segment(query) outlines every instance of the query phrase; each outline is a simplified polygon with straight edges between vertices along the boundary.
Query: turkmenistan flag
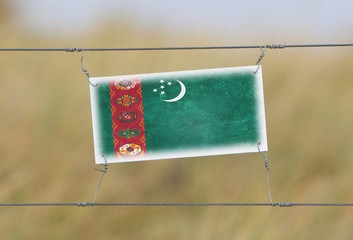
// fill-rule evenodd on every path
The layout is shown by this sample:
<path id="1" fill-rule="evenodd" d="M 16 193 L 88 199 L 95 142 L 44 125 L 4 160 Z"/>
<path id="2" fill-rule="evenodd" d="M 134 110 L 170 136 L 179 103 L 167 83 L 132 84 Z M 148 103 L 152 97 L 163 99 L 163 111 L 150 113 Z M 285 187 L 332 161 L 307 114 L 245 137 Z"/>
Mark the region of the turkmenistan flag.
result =
<path id="1" fill-rule="evenodd" d="M 256 66 L 202 70 L 161 73 L 95 78 L 89 80 L 94 84 L 98 84 L 98 87 L 90 86 L 96 164 L 105 163 L 104 156 L 109 163 L 145 160 L 200 156 L 253 152 L 258 151 L 257 144 L 261 142 L 261 150 L 267 151 L 267 144 L 261 67 L 255 75 Z"/>

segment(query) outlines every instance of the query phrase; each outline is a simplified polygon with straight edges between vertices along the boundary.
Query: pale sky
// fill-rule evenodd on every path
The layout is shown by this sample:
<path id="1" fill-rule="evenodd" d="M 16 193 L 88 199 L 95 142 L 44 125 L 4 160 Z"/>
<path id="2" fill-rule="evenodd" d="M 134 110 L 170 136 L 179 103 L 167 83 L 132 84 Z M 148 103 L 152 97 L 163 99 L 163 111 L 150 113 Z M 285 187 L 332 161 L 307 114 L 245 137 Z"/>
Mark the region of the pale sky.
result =
<path id="1" fill-rule="evenodd" d="M 158 27 L 168 33 L 175 31 L 180 32 L 209 33 L 224 39 L 231 39 L 235 43 L 243 39 L 254 39 L 253 42 L 261 42 L 264 37 L 283 42 L 295 42 L 302 39 L 320 43 L 338 42 L 353 42 L 353 0 L 299 0 L 295 1 L 277 0 L 182 0 L 175 1 L 159 0 L 99 0 L 87 0 L 83 1 L 73 0 L 12 0 L 11 2 L 16 6 L 17 12 L 16 18 L 19 25 L 28 31 L 39 32 L 44 35 L 48 33 L 55 35 L 79 33 L 90 30 L 94 26 L 101 26 L 109 18 L 122 16 L 135 22 L 140 28 Z"/>

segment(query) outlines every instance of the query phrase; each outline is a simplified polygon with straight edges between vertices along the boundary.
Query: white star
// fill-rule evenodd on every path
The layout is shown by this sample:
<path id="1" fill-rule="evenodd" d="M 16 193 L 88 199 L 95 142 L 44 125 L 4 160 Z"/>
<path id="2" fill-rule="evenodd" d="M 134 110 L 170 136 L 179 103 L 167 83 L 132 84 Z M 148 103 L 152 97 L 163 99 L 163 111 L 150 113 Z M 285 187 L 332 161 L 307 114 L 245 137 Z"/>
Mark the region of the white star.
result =
<path id="1" fill-rule="evenodd" d="M 157 89 L 153 89 L 154 92 L 157 92 Z"/>
<path id="2" fill-rule="evenodd" d="M 171 85 L 173 84 L 170 82 L 168 82 L 169 87 Z"/>
<path id="3" fill-rule="evenodd" d="M 164 90 L 163 92 L 162 90 L 161 94 L 165 94 Z"/>
<path id="4" fill-rule="evenodd" d="M 161 83 L 164 83 L 164 80 L 160 80 Z"/>
<path id="5" fill-rule="evenodd" d="M 163 84 L 160 88 L 163 89 L 165 88 Z"/>

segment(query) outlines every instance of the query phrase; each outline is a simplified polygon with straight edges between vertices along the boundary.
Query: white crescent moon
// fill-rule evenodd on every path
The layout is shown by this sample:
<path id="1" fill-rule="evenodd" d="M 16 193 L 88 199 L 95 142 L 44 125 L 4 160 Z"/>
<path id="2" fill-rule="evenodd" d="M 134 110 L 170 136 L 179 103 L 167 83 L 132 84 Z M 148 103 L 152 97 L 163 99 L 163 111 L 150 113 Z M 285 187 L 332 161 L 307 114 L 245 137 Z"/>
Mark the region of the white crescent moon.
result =
<path id="1" fill-rule="evenodd" d="M 181 91 L 180 94 L 176 97 L 172 99 L 168 100 L 164 100 L 162 101 L 171 102 L 175 102 L 183 98 L 186 92 L 186 88 L 184 84 L 178 80 L 177 80 L 181 87 Z"/>

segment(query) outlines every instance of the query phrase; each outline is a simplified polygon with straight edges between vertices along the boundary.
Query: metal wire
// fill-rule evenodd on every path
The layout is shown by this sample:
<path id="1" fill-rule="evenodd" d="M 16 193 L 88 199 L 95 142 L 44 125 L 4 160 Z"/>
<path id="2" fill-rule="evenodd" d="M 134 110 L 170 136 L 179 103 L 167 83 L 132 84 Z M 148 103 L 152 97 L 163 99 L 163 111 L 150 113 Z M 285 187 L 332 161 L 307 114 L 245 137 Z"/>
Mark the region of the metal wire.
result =
<path id="1" fill-rule="evenodd" d="M 257 66 L 257 69 L 252 73 L 255 74 L 258 72 L 258 71 L 260 67 L 260 63 L 265 55 L 265 51 L 267 46 L 266 45 L 263 49 L 261 46 L 260 51 L 261 49 L 261 53 L 258 60 L 255 65 Z"/>
<path id="2" fill-rule="evenodd" d="M 265 166 L 267 175 L 267 179 L 268 191 L 269 199 L 272 205 L 276 204 L 274 203 L 273 203 L 271 195 L 270 181 L 269 174 L 270 169 L 269 168 L 269 164 L 267 156 L 265 152 L 261 152 L 260 147 L 261 143 L 259 142 L 257 145 L 258 151 L 261 156 L 265 159 Z"/>
<path id="3" fill-rule="evenodd" d="M 87 70 L 85 69 L 83 64 L 84 54 L 84 49 L 81 49 L 80 52 L 82 52 L 81 61 L 81 68 L 83 72 L 87 77 L 87 80 L 91 86 L 96 87 L 98 87 L 98 84 L 94 85 L 90 80 L 91 77 Z"/>
<path id="4" fill-rule="evenodd" d="M 0 48 L 0 51 L 59 51 L 70 52 L 93 51 L 142 51 L 177 50 L 201 50 L 224 49 L 247 49 L 266 48 L 273 49 L 296 48 L 304 48 L 327 47 L 352 47 L 353 43 L 349 43 L 347 44 L 299 44 L 295 45 L 277 44 L 273 44 L 271 45 L 267 44 L 263 45 L 237 46 L 218 46 L 184 47 L 157 47 L 135 48 L 67 48 L 69 47 L 63 48 Z"/>
<path id="5" fill-rule="evenodd" d="M 234 207 L 237 206 L 249 206 L 276 207 L 276 206 L 283 207 L 335 207 L 333 206 L 342 207 L 353 207 L 353 203 L 294 203 L 290 202 L 278 203 L 270 204 L 272 203 L 100 203 L 80 202 L 75 203 L 1 203 L 0 207 L 27 207 L 42 206 L 46 207 L 57 206 L 76 206 L 80 207 L 99 206 L 134 206 L 139 207 L 137 206 L 156 207 L 162 206 L 169 207 L 200 207 L 215 206 L 213 207 L 222 206 Z"/>
<path id="6" fill-rule="evenodd" d="M 102 174 L 98 185 L 97 188 L 94 198 L 93 205 L 95 205 L 98 194 L 100 187 L 102 181 L 104 176 L 106 173 L 108 169 L 108 166 L 106 158 L 103 154 L 102 157 L 104 158 L 105 162 L 103 165 L 104 165 L 104 169 L 103 170 L 96 168 L 94 168 L 98 171 L 102 172 Z"/>

